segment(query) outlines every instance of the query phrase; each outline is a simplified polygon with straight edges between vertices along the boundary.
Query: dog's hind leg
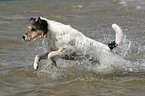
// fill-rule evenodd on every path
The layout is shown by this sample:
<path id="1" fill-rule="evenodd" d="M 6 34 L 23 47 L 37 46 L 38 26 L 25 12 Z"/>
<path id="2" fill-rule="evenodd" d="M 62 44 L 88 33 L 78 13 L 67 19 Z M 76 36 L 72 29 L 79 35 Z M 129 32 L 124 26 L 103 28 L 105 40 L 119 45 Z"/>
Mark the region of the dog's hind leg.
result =
<path id="1" fill-rule="evenodd" d="M 36 71 L 38 69 L 40 60 L 45 59 L 47 59 L 48 55 L 50 52 L 48 52 L 42 55 L 36 56 L 34 62 L 33 67 Z"/>

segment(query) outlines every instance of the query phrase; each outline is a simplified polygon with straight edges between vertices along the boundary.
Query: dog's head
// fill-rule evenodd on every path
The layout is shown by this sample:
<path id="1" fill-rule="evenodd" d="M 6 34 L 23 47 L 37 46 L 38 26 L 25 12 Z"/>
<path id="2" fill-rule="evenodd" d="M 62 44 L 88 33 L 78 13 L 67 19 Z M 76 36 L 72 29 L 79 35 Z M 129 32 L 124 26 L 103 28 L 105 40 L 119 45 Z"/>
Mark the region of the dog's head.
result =
<path id="1" fill-rule="evenodd" d="M 28 21 L 32 21 L 32 22 L 31 26 L 28 26 L 28 32 L 25 33 L 22 37 L 23 40 L 28 41 L 34 41 L 45 36 L 47 34 L 48 30 L 48 24 L 46 20 L 41 19 L 41 17 L 37 17 L 39 18 L 32 18 Z"/>

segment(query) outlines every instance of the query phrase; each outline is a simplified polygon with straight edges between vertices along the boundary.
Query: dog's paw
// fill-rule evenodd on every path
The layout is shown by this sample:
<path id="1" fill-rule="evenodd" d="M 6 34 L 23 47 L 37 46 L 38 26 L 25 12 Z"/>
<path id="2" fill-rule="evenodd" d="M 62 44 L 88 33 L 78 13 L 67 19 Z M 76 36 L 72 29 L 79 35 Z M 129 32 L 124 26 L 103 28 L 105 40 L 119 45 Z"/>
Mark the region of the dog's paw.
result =
<path id="1" fill-rule="evenodd" d="M 33 66 L 34 70 L 37 70 L 39 66 L 38 62 L 39 64 L 39 57 L 37 56 L 36 55 Z"/>
<path id="2" fill-rule="evenodd" d="M 34 63 L 33 66 L 34 70 L 36 70 L 36 72 L 39 66 L 39 64 L 38 63 Z"/>

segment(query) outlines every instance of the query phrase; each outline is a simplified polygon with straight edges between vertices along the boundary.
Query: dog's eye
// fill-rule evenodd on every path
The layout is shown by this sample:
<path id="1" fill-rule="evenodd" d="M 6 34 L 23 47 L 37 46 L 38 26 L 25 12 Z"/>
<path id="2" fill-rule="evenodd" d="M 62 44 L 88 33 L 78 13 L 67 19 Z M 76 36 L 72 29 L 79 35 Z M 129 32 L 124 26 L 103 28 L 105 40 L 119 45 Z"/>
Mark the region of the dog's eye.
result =
<path id="1" fill-rule="evenodd" d="M 32 31 L 36 31 L 36 29 L 32 28 L 31 32 Z"/>

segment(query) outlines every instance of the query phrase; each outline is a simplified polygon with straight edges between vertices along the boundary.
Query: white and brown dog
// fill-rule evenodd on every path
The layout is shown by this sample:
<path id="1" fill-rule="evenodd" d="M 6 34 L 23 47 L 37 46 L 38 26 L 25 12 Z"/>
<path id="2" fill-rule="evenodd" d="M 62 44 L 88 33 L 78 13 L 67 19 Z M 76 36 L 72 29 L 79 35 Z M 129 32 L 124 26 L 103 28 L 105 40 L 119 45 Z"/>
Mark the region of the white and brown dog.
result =
<path id="1" fill-rule="evenodd" d="M 113 24 L 112 26 L 116 33 L 116 40 L 106 45 L 102 43 L 91 39 L 87 37 L 83 34 L 77 30 L 68 25 L 65 25 L 61 23 L 46 19 L 47 18 L 38 17 L 36 18 L 32 18 L 28 21 L 32 21 L 32 25 L 28 27 L 28 29 L 29 31 L 22 36 L 23 40 L 28 41 L 34 41 L 40 38 L 46 37 L 48 40 L 50 52 L 48 52 L 40 56 L 36 56 L 34 61 L 34 65 L 33 66 L 35 70 L 37 70 L 41 59 L 48 59 L 51 65 L 57 66 L 55 60 L 56 62 L 56 57 L 60 57 L 60 58 L 72 60 L 77 59 L 77 55 L 81 55 L 77 53 L 85 53 L 89 54 L 90 51 L 95 52 L 96 56 L 96 59 L 101 62 L 101 58 L 103 58 L 104 57 L 100 57 L 102 53 L 109 52 L 114 48 L 121 43 L 123 35 L 121 28 L 116 24 Z"/>

